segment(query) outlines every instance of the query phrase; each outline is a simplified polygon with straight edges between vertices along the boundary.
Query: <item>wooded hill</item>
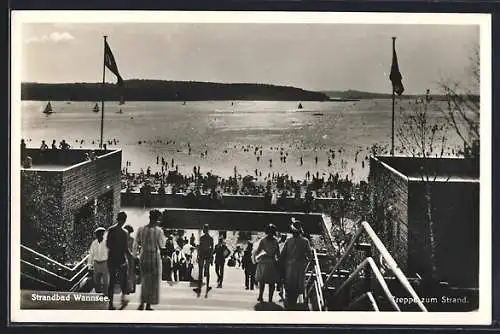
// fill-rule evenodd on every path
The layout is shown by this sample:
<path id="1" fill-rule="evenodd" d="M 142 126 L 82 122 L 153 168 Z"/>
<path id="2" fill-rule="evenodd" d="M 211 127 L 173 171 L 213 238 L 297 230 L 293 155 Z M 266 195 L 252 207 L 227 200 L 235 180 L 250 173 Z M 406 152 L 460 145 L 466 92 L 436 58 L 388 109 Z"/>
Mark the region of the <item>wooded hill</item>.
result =
<path id="1" fill-rule="evenodd" d="M 56 84 L 34 83 L 22 83 L 21 100 L 62 101 L 98 101 L 103 98 L 107 101 L 118 101 L 123 97 L 127 101 L 166 101 L 241 100 L 312 101 L 325 101 L 330 98 L 324 93 L 304 90 L 299 88 L 264 84 L 230 83 L 231 84 L 221 83 L 185 81 L 137 80 L 126 80 L 121 87 L 115 84 L 104 84 L 104 88 L 101 83 L 64 83 Z"/>

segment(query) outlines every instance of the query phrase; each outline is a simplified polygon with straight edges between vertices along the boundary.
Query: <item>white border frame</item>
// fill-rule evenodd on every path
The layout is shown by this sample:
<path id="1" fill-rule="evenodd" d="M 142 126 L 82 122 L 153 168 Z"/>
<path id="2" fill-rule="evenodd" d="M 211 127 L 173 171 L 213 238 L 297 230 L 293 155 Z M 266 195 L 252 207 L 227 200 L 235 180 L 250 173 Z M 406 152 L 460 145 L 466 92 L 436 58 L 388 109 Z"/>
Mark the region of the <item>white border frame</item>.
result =
<path id="1" fill-rule="evenodd" d="M 491 16 L 487 14 L 345 13 L 289 12 L 189 12 L 183 11 L 157 12 L 147 11 L 82 11 L 13 11 L 11 25 L 11 133 L 11 219 L 10 230 L 11 234 L 10 311 L 12 322 L 103 323 L 166 323 L 273 324 L 388 324 L 411 325 L 491 325 L 492 308 L 491 253 L 491 118 Z M 479 286 L 480 294 L 478 311 L 454 313 L 337 312 L 269 312 L 185 311 L 158 311 L 154 312 L 120 311 L 20 310 L 20 204 L 20 170 L 18 162 L 20 158 L 19 146 L 21 130 L 20 89 L 21 83 L 22 23 L 123 23 L 127 22 L 168 23 L 274 23 L 312 24 L 317 23 L 342 24 L 365 24 L 478 25 L 480 29 L 480 79 L 481 109 L 480 132 L 481 136 L 480 205 L 480 237 Z"/>

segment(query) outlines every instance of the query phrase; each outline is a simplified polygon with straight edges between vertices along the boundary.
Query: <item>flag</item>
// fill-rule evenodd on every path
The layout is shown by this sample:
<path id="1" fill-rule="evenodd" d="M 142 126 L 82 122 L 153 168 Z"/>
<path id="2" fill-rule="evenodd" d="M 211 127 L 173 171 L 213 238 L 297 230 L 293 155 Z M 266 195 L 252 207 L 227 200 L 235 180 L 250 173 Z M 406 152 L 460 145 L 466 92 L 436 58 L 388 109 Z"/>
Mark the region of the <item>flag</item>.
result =
<path id="1" fill-rule="evenodd" d="M 393 48 L 393 54 L 391 70 L 390 75 L 390 81 L 392 82 L 393 90 L 397 95 L 401 95 L 404 91 L 404 87 L 402 83 L 402 76 L 399 69 L 396 51 Z"/>
<path id="2" fill-rule="evenodd" d="M 104 59 L 105 65 L 110 71 L 116 75 L 117 79 L 117 84 L 121 86 L 122 84 L 123 86 L 123 80 L 119 73 L 117 65 L 115 59 L 111 50 L 106 40 L 105 42 L 105 50 Z"/>

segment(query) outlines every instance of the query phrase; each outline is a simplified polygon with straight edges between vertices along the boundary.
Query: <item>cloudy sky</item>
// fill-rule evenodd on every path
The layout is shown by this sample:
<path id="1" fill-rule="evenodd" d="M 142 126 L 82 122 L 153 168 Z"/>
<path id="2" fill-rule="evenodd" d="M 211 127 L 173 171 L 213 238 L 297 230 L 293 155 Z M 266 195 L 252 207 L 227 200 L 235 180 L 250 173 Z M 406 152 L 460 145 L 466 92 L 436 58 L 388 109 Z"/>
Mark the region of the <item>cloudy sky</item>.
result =
<path id="1" fill-rule="evenodd" d="M 353 89 L 377 92 L 390 92 L 391 88 L 388 78 L 391 62 L 391 36 L 397 36 L 396 47 L 406 93 L 421 93 L 427 88 L 434 88 L 436 82 L 443 78 L 466 81 L 471 54 L 479 39 L 479 28 L 475 26 L 426 25 L 270 24 L 158 23 L 66 24 L 22 24 L 22 80 L 32 82 L 98 82 L 102 80 L 103 45 L 102 36 L 108 34 L 108 40 L 123 78 L 262 83 L 294 86 L 314 90 L 340 90 Z M 116 80 L 108 70 L 107 81 Z"/>

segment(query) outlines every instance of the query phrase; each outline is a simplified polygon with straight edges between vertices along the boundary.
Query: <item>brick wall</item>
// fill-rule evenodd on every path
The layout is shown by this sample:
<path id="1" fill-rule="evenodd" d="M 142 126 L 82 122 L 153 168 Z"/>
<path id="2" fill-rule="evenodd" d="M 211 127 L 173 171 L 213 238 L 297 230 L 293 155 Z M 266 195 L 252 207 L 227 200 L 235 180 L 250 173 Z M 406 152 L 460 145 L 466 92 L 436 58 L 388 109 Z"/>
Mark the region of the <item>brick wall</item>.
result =
<path id="1" fill-rule="evenodd" d="M 121 185 L 120 181 L 121 163 L 121 151 L 117 151 L 100 157 L 94 161 L 88 161 L 63 172 L 63 204 L 64 202 L 63 218 L 69 231 L 68 235 L 72 246 L 68 250 L 68 255 L 71 260 L 80 258 L 88 247 L 93 237 L 93 230 L 98 226 L 103 226 L 107 227 L 111 225 L 115 219 L 120 207 L 120 197 Z M 82 235 L 74 235 L 73 230 L 73 225 L 74 217 L 80 208 L 97 198 L 99 203 L 106 200 L 104 194 L 110 193 L 110 199 L 109 204 L 101 205 L 97 205 L 97 214 L 91 226 L 89 224 L 87 232 Z M 112 212 L 112 215 L 107 215 L 106 212 Z"/>
<path id="2" fill-rule="evenodd" d="M 419 180 L 408 181 L 406 177 L 388 167 L 376 158 L 371 158 L 369 180 L 371 188 L 372 215 L 370 223 L 402 269 L 409 276 L 414 277 L 416 273 L 424 277 L 430 277 L 432 273 L 432 252 L 429 223 L 427 217 L 426 183 Z M 430 181 L 431 205 L 432 218 L 434 229 L 436 269 L 436 278 L 462 288 L 478 288 L 479 234 L 479 182 L 459 181 L 434 182 Z M 465 167 L 470 166 L 469 161 L 464 161 Z M 455 158 L 451 163 L 458 164 Z"/>
<path id="3" fill-rule="evenodd" d="M 409 234 L 408 229 L 408 181 L 405 177 L 398 174 L 389 169 L 377 159 L 373 157 L 370 160 L 369 182 L 371 189 L 371 209 L 372 215 L 370 223 L 377 234 L 403 271 L 407 271 L 408 247 Z"/>
<path id="4" fill-rule="evenodd" d="M 97 225 L 107 226 L 111 225 L 117 214 L 120 207 L 120 193 L 121 151 L 115 151 L 101 156 L 96 160 L 84 162 L 65 170 L 51 171 L 21 170 L 21 242 L 26 245 L 63 263 L 76 261 L 82 258 L 88 248 L 93 237 L 93 231 Z M 95 198 L 99 198 L 96 215 L 88 227 L 78 229 L 79 233 L 75 234 L 74 224 L 75 214 L 83 207 L 93 203 Z"/>
<path id="5" fill-rule="evenodd" d="M 63 222 L 62 201 L 62 174 L 59 172 L 43 171 L 21 170 L 21 175 L 21 243 L 38 251 L 43 252 L 50 257 L 60 261 L 64 261 L 68 241 L 65 235 L 67 228 Z"/>

